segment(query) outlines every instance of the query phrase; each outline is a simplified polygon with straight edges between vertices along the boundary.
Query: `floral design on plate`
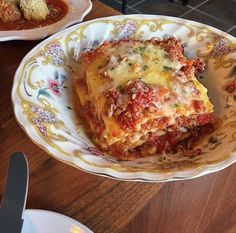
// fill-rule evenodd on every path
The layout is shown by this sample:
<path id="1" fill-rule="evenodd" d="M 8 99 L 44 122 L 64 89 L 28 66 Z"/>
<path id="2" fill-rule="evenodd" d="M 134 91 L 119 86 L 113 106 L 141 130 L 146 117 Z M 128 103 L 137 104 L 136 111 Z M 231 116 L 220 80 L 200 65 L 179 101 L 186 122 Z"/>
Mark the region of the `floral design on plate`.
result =
<path id="1" fill-rule="evenodd" d="M 227 39 L 222 36 L 221 36 L 217 34 L 213 33 L 214 45 L 213 50 L 212 48 L 211 54 L 213 57 L 218 59 L 236 50 L 236 48 L 231 45 Z"/>
<path id="2" fill-rule="evenodd" d="M 46 97 L 52 98 L 52 94 L 54 96 L 60 97 L 62 93 L 62 91 L 68 87 L 63 84 L 67 81 L 67 77 L 65 75 L 57 73 L 59 72 L 57 71 L 55 71 L 54 74 L 54 78 L 52 79 L 48 79 L 47 82 L 47 87 L 44 87 L 38 90 L 38 94 L 37 98 L 39 99 L 42 94 L 45 98 Z M 64 89 L 63 88 L 64 86 Z"/>
<path id="3" fill-rule="evenodd" d="M 65 62 L 65 56 L 61 46 L 60 43 L 56 42 L 51 42 L 53 43 L 49 43 L 46 47 L 45 50 L 40 53 L 40 55 L 44 57 L 45 60 L 43 62 L 46 64 L 51 63 L 57 66 L 60 66 L 64 64 Z"/>
<path id="4" fill-rule="evenodd" d="M 32 121 L 38 129 L 43 137 L 47 137 L 47 130 L 46 128 L 47 124 L 54 124 L 59 122 L 57 118 L 51 112 L 34 105 L 30 104 L 30 108 L 32 113 Z"/>
<path id="5" fill-rule="evenodd" d="M 232 104 L 236 102 L 236 63 L 235 61 L 235 66 L 233 66 L 231 71 L 225 84 L 223 87 L 224 92 L 225 90 L 226 96 L 226 103 L 225 107 L 228 108 L 232 107 L 234 105 Z"/>
<path id="6" fill-rule="evenodd" d="M 137 23 L 136 25 L 135 21 L 131 20 L 125 20 L 122 22 L 118 22 L 114 24 L 114 28 L 113 33 L 115 38 L 118 39 L 122 39 L 127 38 L 135 33 L 137 28 Z"/>

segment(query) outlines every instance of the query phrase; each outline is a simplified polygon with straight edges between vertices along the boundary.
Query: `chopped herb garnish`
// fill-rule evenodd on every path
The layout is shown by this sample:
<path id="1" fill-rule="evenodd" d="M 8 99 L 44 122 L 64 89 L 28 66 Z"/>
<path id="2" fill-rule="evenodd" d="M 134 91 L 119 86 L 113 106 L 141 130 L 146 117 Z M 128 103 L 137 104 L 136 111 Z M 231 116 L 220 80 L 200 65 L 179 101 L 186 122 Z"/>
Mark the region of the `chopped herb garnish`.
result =
<path id="1" fill-rule="evenodd" d="M 175 103 L 174 105 L 176 108 L 180 107 L 180 104 L 179 103 Z"/>
<path id="2" fill-rule="evenodd" d="M 137 53 L 138 53 L 138 48 L 135 48 L 135 50 L 134 48 L 132 52 Z"/>
<path id="3" fill-rule="evenodd" d="M 164 54 L 164 58 L 169 58 L 168 54 Z"/>
<path id="4" fill-rule="evenodd" d="M 140 54 L 142 57 L 144 52 L 146 48 L 147 47 L 140 47 L 133 49 L 133 52 L 136 53 L 140 53 Z"/>
<path id="5" fill-rule="evenodd" d="M 144 65 L 143 68 L 144 71 L 148 69 L 149 67 L 146 65 Z"/>
<path id="6" fill-rule="evenodd" d="M 146 48 L 147 47 L 141 47 L 139 48 L 140 52 L 144 52 Z"/>
<path id="7" fill-rule="evenodd" d="M 167 66 L 163 66 L 163 70 L 165 71 L 169 71 L 173 69 L 172 68 Z"/>

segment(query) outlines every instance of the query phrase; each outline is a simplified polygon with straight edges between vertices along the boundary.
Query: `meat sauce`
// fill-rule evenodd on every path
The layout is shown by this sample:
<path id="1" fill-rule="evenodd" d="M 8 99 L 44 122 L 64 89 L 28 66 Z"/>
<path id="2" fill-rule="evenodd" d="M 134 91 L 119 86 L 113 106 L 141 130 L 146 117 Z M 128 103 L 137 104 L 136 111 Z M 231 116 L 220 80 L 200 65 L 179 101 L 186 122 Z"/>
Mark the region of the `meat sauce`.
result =
<path id="1" fill-rule="evenodd" d="M 91 52 L 84 53 L 81 58 L 81 62 L 92 74 L 96 74 L 104 80 L 104 88 L 99 89 L 106 99 L 100 103 L 93 94 L 88 92 L 89 98 L 88 103 L 81 106 L 82 117 L 90 128 L 94 141 L 101 150 L 122 160 L 132 160 L 136 158 L 161 154 L 162 152 L 175 153 L 181 152 L 185 156 L 193 156 L 202 154 L 201 149 L 196 147 L 204 135 L 212 133 L 215 129 L 215 125 L 216 121 L 210 108 L 203 101 L 208 99 L 198 88 L 193 79 L 194 74 L 204 70 L 204 63 L 200 58 L 189 60 L 184 55 L 184 48 L 180 41 L 173 38 L 169 38 L 162 41 L 153 39 L 148 42 L 151 44 L 155 44 L 160 47 L 160 54 L 156 51 L 158 55 L 155 59 L 166 61 L 166 63 L 148 63 L 148 61 L 143 62 L 145 55 L 141 49 L 148 47 L 141 46 L 138 40 L 135 48 L 136 41 L 123 40 L 112 42 L 112 47 L 119 45 L 121 42 L 121 51 L 116 54 L 115 50 L 110 48 L 111 42 L 106 42 Z M 146 73 L 150 74 L 154 77 L 159 77 L 166 81 L 162 83 L 157 82 L 153 79 L 145 79 Z M 90 82 L 92 76 L 89 72 L 89 76 L 84 75 L 83 79 Z M 161 70 L 150 71 L 156 64 L 160 66 Z M 140 68 L 134 76 L 131 76 L 136 72 L 134 66 L 139 64 Z M 174 60 L 177 64 L 173 65 L 169 60 Z M 101 59 L 100 63 L 93 62 L 97 59 Z M 96 106 L 99 106 L 99 110 L 96 114 Z M 231 91 L 231 86 L 224 89 Z M 109 122 L 107 121 L 107 117 L 113 120 Z M 151 47 L 153 52 L 156 47 Z M 183 97 L 178 99 L 178 95 Z M 150 54 L 147 52 L 147 58 Z M 145 73 L 146 69 L 150 70 Z M 94 89 L 90 87 L 95 92 L 95 86 Z M 126 45 L 126 42 L 131 44 Z M 112 122 L 115 122 L 114 127 Z M 108 83 L 112 85 L 105 85 Z"/>
<path id="2" fill-rule="evenodd" d="M 60 20 L 67 14 L 68 10 L 68 6 L 64 1 L 60 0 L 47 0 L 47 4 L 50 12 L 46 19 L 44 20 L 36 21 L 38 20 L 26 20 L 22 15 L 20 19 L 15 21 L 9 22 L 2 22 L 0 19 L 0 29 L 1 31 L 20 30 L 30 29 L 42 27 L 50 25 L 55 23 Z"/>

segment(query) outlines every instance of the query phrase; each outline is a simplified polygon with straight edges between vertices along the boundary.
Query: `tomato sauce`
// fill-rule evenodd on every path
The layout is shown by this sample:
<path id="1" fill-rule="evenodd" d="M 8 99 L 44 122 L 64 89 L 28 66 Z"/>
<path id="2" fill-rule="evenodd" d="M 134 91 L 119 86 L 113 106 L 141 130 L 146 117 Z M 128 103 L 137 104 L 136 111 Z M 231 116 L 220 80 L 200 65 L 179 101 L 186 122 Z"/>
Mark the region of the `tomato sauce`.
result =
<path id="1" fill-rule="evenodd" d="M 9 22 L 2 22 L 0 19 L 0 29 L 1 31 L 20 30 L 30 29 L 42 27 L 50 25 L 55 23 L 60 20 L 67 14 L 68 10 L 68 5 L 62 0 L 47 0 L 47 4 L 50 12 L 45 20 L 39 20 L 41 21 L 33 20 L 27 20 L 23 17 L 23 13 L 21 19 L 15 21 Z"/>

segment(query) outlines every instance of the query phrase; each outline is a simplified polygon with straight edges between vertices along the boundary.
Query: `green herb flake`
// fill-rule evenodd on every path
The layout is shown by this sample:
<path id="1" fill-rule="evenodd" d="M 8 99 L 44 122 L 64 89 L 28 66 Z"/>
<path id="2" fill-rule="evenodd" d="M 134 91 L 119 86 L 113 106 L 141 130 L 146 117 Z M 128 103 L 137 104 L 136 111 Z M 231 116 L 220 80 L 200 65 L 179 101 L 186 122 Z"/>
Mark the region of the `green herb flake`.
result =
<path id="1" fill-rule="evenodd" d="M 138 53 L 138 48 L 136 48 L 131 51 L 134 53 Z"/>
<path id="2" fill-rule="evenodd" d="M 139 53 L 142 57 L 144 52 L 146 48 L 147 47 L 139 47 L 134 49 L 133 48 L 133 53 Z"/>
<path id="3" fill-rule="evenodd" d="M 168 71 L 172 70 L 172 68 L 167 66 L 163 66 L 163 71 Z"/>
<path id="4" fill-rule="evenodd" d="M 141 47 L 139 48 L 140 52 L 144 53 L 143 52 L 145 51 L 146 47 Z"/>
<path id="5" fill-rule="evenodd" d="M 168 54 L 164 54 L 164 58 L 166 59 L 170 57 L 169 56 Z"/>
<path id="6" fill-rule="evenodd" d="M 144 65 L 143 68 L 144 72 L 145 71 L 150 68 L 146 65 Z"/>
<path id="7" fill-rule="evenodd" d="M 176 108 L 180 107 L 180 104 L 179 103 L 175 103 L 174 105 Z"/>

